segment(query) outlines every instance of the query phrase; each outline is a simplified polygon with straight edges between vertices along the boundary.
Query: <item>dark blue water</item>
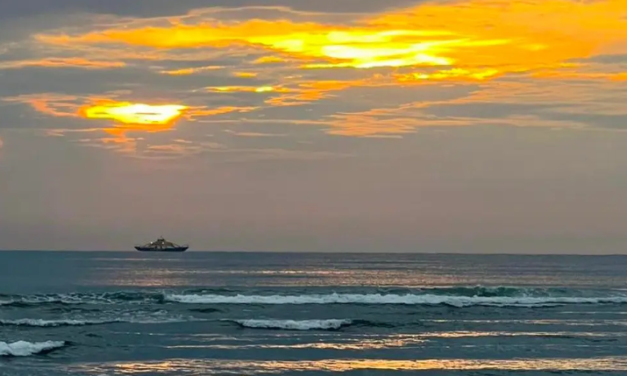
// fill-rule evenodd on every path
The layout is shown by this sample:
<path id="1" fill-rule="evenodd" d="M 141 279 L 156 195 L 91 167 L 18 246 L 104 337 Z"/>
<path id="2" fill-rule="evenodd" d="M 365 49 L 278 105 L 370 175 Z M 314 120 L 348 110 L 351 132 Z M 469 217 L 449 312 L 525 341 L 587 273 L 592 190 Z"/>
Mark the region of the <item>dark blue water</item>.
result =
<path id="1" fill-rule="evenodd" d="M 214 253 L 155 254 L 132 252 L 4 252 L 0 254 L 0 375 L 307 375 L 336 374 L 361 375 L 480 375 L 627 374 L 627 256 L 577 256 L 290 254 Z"/>

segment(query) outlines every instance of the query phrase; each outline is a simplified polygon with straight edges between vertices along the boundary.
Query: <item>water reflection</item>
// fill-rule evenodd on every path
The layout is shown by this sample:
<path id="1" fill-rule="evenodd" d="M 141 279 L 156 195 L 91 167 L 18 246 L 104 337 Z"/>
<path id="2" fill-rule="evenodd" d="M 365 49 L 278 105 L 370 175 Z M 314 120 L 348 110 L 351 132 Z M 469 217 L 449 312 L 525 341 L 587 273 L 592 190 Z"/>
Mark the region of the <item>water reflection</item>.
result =
<path id="1" fill-rule="evenodd" d="M 352 350 L 359 351 L 399 348 L 404 349 L 425 346 L 430 342 L 440 339 L 453 339 L 491 337 L 509 338 L 513 337 L 548 338 L 607 338 L 607 333 L 581 332 L 515 332 L 493 331 L 454 331 L 450 332 L 429 332 L 417 334 L 397 334 L 385 336 L 377 335 L 355 335 L 349 338 L 342 334 L 318 334 L 312 339 L 308 340 L 302 337 L 299 338 L 299 343 L 256 343 L 250 344 L 251 341 L 269 340 L 265 337 L 250 337 L 246 339 L 212 335 L 208 336 L 201 334 L 195 336 L 202 339 L 204 341 L 194 344 L 166 346 L 172 349 L 218 349 L 222 350 L 281 349 L 285 350 L 306 349 Z M 274 338 L 290 339 L 290 334 L 282 335 L 276 334 Z M 620 336 L 612 333 L 612 338 L 626 336 L 627 332 Z"/>
<path id="2" fill-rule="evenodd" d="M 313 349 L 336 350 L 374 350 L 390 348 L 397 348 L 401 347 L 406 348 L 422 344 L 427 341 L 418 336 L 391 336 L 387 338 L 359 339 L 354 340 L 350 339 L 343 343 L 335 342 L 316 342 L 293 344 L 262 344 L 240 345 L 217 344 L 201 345 L 180 345 L 170 346 L 167 348 L 190 349 L 201 349 L 241 350 L 260 349 L 281 349 L 285 350 L 294 349 Z"/>
<path id="3" fill-rule="evenodd" d="M 288 372 L 307 372 L 318 371 L 339 373 L 353 371 L 379 370 L 392 371 L 427 371 L 478 370 L 513 371 L 593 371 L 597 372 L 606 371 L 627 371 L 627 357 L 604 357 L 588 359 L 578 358 L 573 359 L 555 358 L 535 358 L 508 360 L 478 359 L 433 359 L 409 361 L 405 360 L 384 360 L 374 359 L 299 361 L 255 361 L 221 360 L 177 359 L 166 361 L 113 363 L 94 365 L 87 364 L 72 368 L 68 371 L 88 372 L 90 374 L 100 374 L 112 372 L 117 375 L 128 375 L 149 373 L 156 375 L 206 375 L 227 374 L 250 375 L 273 374 L 280 374 Z"/>
<path id="4" fill-rule="evenodd" d="M 462 256 L 456 257 L 454 264 L 445 256 L 429 255 L 395 255 L 393 260 L 382 255 L 330 255 L 292 254 L 288 256 L 279 254 L 245 254 L 188 252 L 178 255 L 140 255 L 136 252 L 96 252 L 71 254 L 65 259 L 46 254 L 38 255 L 42 259 L 50 259 L 51 263 L 65 262 L 56 269 L 70 268 L 80 273 L 80 286 L 203 286 L 207 287 L 230 286 L 279 286 L 283 287 L 334 286 L 377 286 L 418 288 L 430 286 L 538 286 L 544 284 L 555 287 L 566 286 L 570 289 L 602 284 L 609 287 L 624 287 L 623 269 L 616 262 L 610 263 L 613 269 L 609 269 L 604 260 L 596 261 L 594 272 L 582 268 L 580 263 L 563 259 L 537 259 L 523 257 L 503 260 L 495 257 L 488 262 L 482 262 Z M 41 286 L 45 288 L 54 284 L 65 285 L 78 283 L 76 278 L 61 276 L 54 280 L 41 281 Z M 555 268 L 559 268 L 566 264 L 569 269 L 555 277 Z M 14 257 L 25 258 L 21 262 L 28 263 L 29 259 L 21 254 Z M 14 274 L 7 274 L 6 279 L 15 278 Z"/>

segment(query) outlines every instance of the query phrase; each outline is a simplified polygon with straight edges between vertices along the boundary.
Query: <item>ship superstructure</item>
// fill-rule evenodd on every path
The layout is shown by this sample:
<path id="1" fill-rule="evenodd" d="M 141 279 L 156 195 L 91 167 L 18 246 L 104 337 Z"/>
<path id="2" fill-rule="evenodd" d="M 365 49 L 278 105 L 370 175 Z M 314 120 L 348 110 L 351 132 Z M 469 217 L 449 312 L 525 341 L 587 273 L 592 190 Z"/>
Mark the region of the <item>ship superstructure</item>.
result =
<path id="1" fill-rule="evenodd" d="M 152 242 L 142 245 L 138 245 L 134 248 L 139 251 L 150 252 L 182 252 L 186 251 L 189 247 L 188 245 L 179 245 L 172 242 L 166 240 L 162 237 L 159 237 L 158 239 Z"/>

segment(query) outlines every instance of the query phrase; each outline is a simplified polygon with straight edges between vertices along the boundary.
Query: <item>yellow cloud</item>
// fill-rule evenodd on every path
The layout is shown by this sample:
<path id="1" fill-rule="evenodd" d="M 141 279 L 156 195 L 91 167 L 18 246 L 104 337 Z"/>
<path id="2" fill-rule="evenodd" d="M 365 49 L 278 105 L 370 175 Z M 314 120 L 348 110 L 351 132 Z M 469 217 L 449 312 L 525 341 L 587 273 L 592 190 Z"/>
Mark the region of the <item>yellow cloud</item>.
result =
<path id="1" fill-rule="evenodd" d="M 208 91 L 220 93 L 243 92 L 254 92 L 258 93 L 271 92 L 286 92 L 290 90 L 281 87 L 267 86 L 261 86 L 257 87 L 249 86 L 221 86 L 219 87 L 208 87 L 206 88 Z"/>
<path id="2" fill-rule="evenodd" d="M 96 97 L 81 97 L 48 93 L 48 94 L 25 95 L 3 98 L 2 101 L 27 104 L 40 113 L 56 117 L 67 117 L 82 118 L 90 120 L 110 120 L 119 129 L 135 131 L 158 131 L 171 129 L 175 122 L 183 117 L 190 120 L 235 112 L 245 112 L 254 111 L 258 107 L 246 106 L 226 106 L 211 108 L 200 106 L 190 106 L 179 104 L 148 104 L 114 100 L 110 98 Z"/>
<path id="3" fill-rule="evenodd" d="M 226 106 L 214 108 L 198 107 L 171 104 L 157 105 L 138 103 L 107 101 L 101 101 L 94 104 L 88 105 L 80 109 L 79 114 L 83 117 L 89 119 L 108 119 L 113 121 L 113 127 L 102 129 L 115 137 L 123 138 L 126 132 L 159 132 L 171 130 L 177 121 L 183 118 L 194 120 L 199 118 L 220 115 L 235 112 L 246 112 L 253 111 L 257 107 L 248 107 Z"/>
<path id="4" fill-rule="evenodd" d="M 235 72 L 234 71 L 233 76 L 243 78 L 254 78 L 258 76 L 258 73 L 252 72 Z"/>
<path id="5" fill-rule="evenodd" d="M 274 52 L 277 56 L 269 56 L 259 59 L 255 63 L 283 61 L 285 56 L 302 60 L 305 68 L 351 67 L 356 68 L 441 66 L 450 68 L 434 76 L 422 75 L 419 79 L 465 78 L 486 79 L 504 73 L 565 62 L 570 59 L 590 56 L 595 53 L 613 48 L 617 43 L 627 40 L 627 24 L 624 20 L 627 0 L 605 0 L 578 2 L 569 0 L 471 0 L 460 2 L 437 2 L 363 19 L 352 26 L 258 19 L 229 23 L 212 20 L 196 24 L 174 23 L 168 27 L 118 28 L 76 36 L 62 35 L 39 35 L 38 39 L 47 43 L 80 44 L 120 43 L 164 49 L 208 47 L 220 48 L 230 46 L 254 46 Z"/>
<path id="6" fill-rule="evenodd" d="M 86 118 L 93 119 L 109 119 L 129 127 L 134 130 L 155 131 L 165 130 L 171 128 L 174 122 L 183 115 L 183 111 L 187 109 L 187 106 L 170 104 L 164 105 L 152 105 L 140 103 L 119 102 L 112 102 L 87 106 L 81 109 L 80 114 Z"/>
<path id="7" fill-rule="evenodd" d="M 453 68 L 451 69 L 441 70 L 431 73 L 421 73 L 399 74 L 393 75 L 398 82 L 404 83 L 408 83 L 429 80 L 472 80 L 481 81 L 494 78 L 503 74 L 502 72 L 495 68 L 481 69 L 469 69 Z"/>
<path id="8" fill-rule="evenodd" d="M 211 108 L 178 104 L 149 104 L 117 101 L 111 98 L 95 97 L 82 97 L 48 93 L 50 94 L 25 95 L 6 98 L 2 98 L 5 102 L 26 104 L 42 114 L 57 117 L 105 121 L 103 126 L 84 128 L 46 129 L 45 134 L 52 137 L 64 137 L 70 135 L 96 134 L 92 137 L 81 138 L 74 141 L 86 146 L 98 147 L 135 156 L 159 153 L 162 157 L 166 154 L 171 157 L 175 157 L 192 154 L 206 148 L 206 145 L 195 143 L 187 145 L 185 141 L 178 139 L 173 140 L 174 144 L 154 144 L 152 140 L 148 141 L 142 136 L 129 136 L 129 133 L 160 132 L 171 130 L 179 119 L 196 120 L 231 113 L 241 113 L 253 111 L 258 107 L 226 106 Z M 3 142 L 0 138 L 0 149 Z M 103 131 L 105 135 L 97 135 Z"/>

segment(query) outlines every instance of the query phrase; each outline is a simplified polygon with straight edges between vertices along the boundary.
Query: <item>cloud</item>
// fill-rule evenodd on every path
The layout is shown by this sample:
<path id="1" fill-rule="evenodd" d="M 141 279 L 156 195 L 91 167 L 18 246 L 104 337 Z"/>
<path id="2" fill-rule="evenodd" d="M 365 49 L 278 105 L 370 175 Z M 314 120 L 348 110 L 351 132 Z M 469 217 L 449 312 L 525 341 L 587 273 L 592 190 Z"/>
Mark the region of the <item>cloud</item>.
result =
<path id="1" fill-rule="evenodd" d="M 117 45 L 122 44 L 160 49 L 250 47 L 265 50 L 299 60 L 304 67 L 353 67 L 357 68 L 419 66 L 450 66 L 482 68 L 487 67 L 505 72 L 526 71 L 552 64 L 559 64 L 571 59 L 588 57 L 595 53 L 610 50 L 614 44 L 627 38 L 627 29 L 622 18 L 625 0 L 611 0 L 575 3 L 568 0 L 529 1 L 525 2 L 475 0 L 469 2 L 425 4 L 399 11 L 364 17 L 353 25 L 266 19 L 253 19 L 232 21 L 210 18 L 212 14 L 188 24 L 184 18 L 172 20 L 170 26 L 144 25 L 128 25 L 76 35 L 62 34 L 40 34 L 37 40 L 54 45 Z M 541 16 L 543 23 L 535 22 Z"/>
<path id="2" fill-rule="evenodd" d="M 226 67 L 222 66 L 204 66 L 200 67 L 197 67 L 187 68 L 168 70 L 163 70 L 158 73 L 178 76 L 176 75 L 186 75 L 193 74 L 205 71 L 216 70 L 224 69 Z"/>
<path id="3" fill-rule="evenodd" d="M 189 108 L 182 105 L 167 104 L 161 105 L 151 105 L 140 103 L 118 102 L 108 102 L 87 106 L 81 109 L 81 115 L 86 118 L 91 119 L 110 119 L 116 122 L 129 126 L 133 129 L 137 128 L 149 131 L 156 131 L 171 128 L 172 124 L 183 115 L 183 111 Z"/>
<path id="4" fill-rule="evenodd" d="M 606 54 L 598 55 L 587 58 L 577 59 L 573 59 L 573 62 L 578 63 L 588 63 L 611 64 L 623 64 L 627 63 L 627 53 L 622 54 Z"/>
<path id="5" fill-rule="evenodd" d="M 177 122 L 182 119 L 193 121 L 210 117 L 222 116 L 232 113 L 254 111 L 255 107 L 245 107 L 229 106 L 210 108 L 199 106 L 189 106 L 170 104 L 151 105 L 140 103 L 125 102 L 114 99 L 119 94 L 108 97 L 87 96 L 83 97 L 50 93 L 39 95 L 27 95 L 5 98 L 5 102 L 27 105 L 42 114 L 65 120 L 66 125 L 75 123 L 74 127 L 66 128 L 48 128 L 47 134 L 53 136 L 81 136 L 76 142 L 93 146 L 97 144 L 108 149 L 113 149 L 127 153 L 138 151 L 138 141 L 145 140 L 139 134 L 173 131 Z M 84 134 L 91 134 L 85 139 Z M 180 151 L 184 147 L 176 147 Z"/>
<path id="6" fill-rule="evenodd" d="M 4 4 L 0 19 L 27 18 L 45 14 L 82 14 L 86 13 L 136 17 L 143 18 L 160 17 L 184 14 L 194 9 L 202 8 L 207 6 L 207 0 L 179 0 L 175 2 L 168 0 L 135 0 L 131 2 L 104 2 L 97 0 L 57 0 L 53 3 L 45 0 L 23 0 Z M 392 4 L 375 0 L 344 0 L 339 3 L 334 0 L 319 0 L 314 3 L 308 0 L 275 0 L 272 5 L 277 6 L 289 7 L 302 12 L 368 13 L 373 13 L 396 7 L 400 7 L 416 3 L 416 0 L 397 0 Z M 268 0 L 212 0 L 211 5 L 219 9 L 227 9 L 248 8 L 252 6 L 267 6 Z"/>
<path id="7" fill-rule="evenodd" d="M 595 125 L 594 116 L 576 118 L 578 108 L 599 112 L 599 126 L 619 122 L 623 110 L 614 100 L 599 101 L 594 92 L 599 86 L 618 95 L 625 94 L 618 86 L 627 78 L 621 58 L 627 38 L 627 27 L 623 18 L 625 0 L 601 0 L 593 2 L 574 2 L 567 0 L 528 1 L 482 0 L 435 2 L 403 1 L 388 5 L 373 1 L 319 2 L 293 1 L 212 3 L 212 8 L 200 1 L 184 1 L 177 5 L 153 3 L 154 8 L 134 4 L 65 1 L 59 8 L 76 12 L 76 20 L 60 27 L 40 29 L 22 48 L 13 43 L 0 58 L 0 68 L 12 70 L 1 74 L 0 94 L 7 103 L 27 104 L 41 114 L 69 121 L 62 129 L 88 128 L 106 130 L 106 139 L 130 140 L 134 133 L 167 131 L 170 138 L 180 137 L 189 123 L 219 126 L 242 123 L 263 125 L 288 124 L 332 135 L 395 138 L 415 133 L 420 128 L 490 124 L 580 128 Z M 177 106 L 182 111 L 166 124 L 121 121 L 111 116 L 107 119 L 84 116 L 84 110 L 104 102 L 116 106 Z M 264 131 L 239 130 L 240 139 L 264 138 Z M 163 154 L 183 147 L 156 148 Z M 296 142 L 292 135 L 285 142 Z"/>
<path id="8" fill-rule="evenodd" d="M 224 132 L 237 136 L 242 137 L 284 137 L 288 135 L 286 134 L 275 134 L 271 133 L 249 132 L 240 132 L 227 129 Z"/>
<path id="9" fill-rule="evenodd" d="M 56 67 L 65 68 L 104 69 L 119 68 L 126 66 L 126 63 L 119 61 L 95 61 L 79 58 L 46 58 L 48 59 L 34 60 L 8 61 L 0 62 L 0 70 L 5 69 L 15 69 L 27 67 L 41 67 L 54 68 Z"/>

